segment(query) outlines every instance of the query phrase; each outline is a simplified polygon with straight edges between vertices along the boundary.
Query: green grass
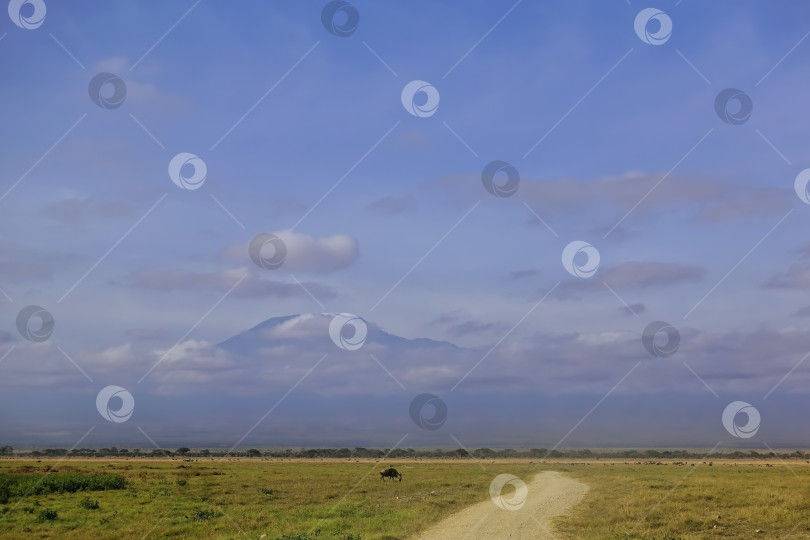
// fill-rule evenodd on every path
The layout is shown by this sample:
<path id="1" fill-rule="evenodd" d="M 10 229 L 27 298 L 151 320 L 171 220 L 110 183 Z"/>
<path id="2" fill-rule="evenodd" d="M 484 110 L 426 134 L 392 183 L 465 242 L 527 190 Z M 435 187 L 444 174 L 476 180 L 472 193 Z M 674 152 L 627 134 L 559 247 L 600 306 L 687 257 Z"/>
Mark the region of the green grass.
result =
<path id="1" fill-rule="evenodd" d="M 755 539 L 810 538 L 810 468 L 803 461 L 792 463 L 787 467 L 777 461 L 772 467 L 761 464 L 741 464 L 737 466 L 732 462 L 715 462 L 713 467 L 701 464 L 694 466 L 653 465 L 643 466 L 618 464 L 614 466 L 594 465 L 560 466 L 555 469 L 590 486 L 590 491 L 569 516 L 554 520 L 560 538 L 589 540 L 626 539 L 686 540 L 712 538 Z"/>
<path id="2" fill-rule="evenodd" d="M 85 503 L 87 492 L 47 491 L 21 499 L 15 494 L 0 510 L 0 537 L 27 537 L 71 539 L 139 538 L 148 533 L 150 538 L 244 538 L 240 529 L 250 537 L 272 540 L 286 536 L 291 540 L 387 540 L 404 539 L 455 511 L 488 498 L 488 486 L 495 475 L 505 472 L 520 475 L 530 471 L 534 464 L 487 463 L 486 472 L 473 461 L 414 462 L 334 461 L 265 461 L 244 459 L 240 461 L 100 460 L 66 460 L 45 478 L 65 472 L 81 476 L 101 474 L 121 476 L 126 484 L 125 489 L 94 491 L 90 503 Z M 42 463 L 0 460 L 0 476 L 43 476 Z M 378 471 L 391 465 L 403 473 L 403 482 L 380 481 Z M 36 513 L 46 509 L 57 513 L 58 518 L 39 521 Z M 24 468 L 39 465 L 37 472 Z M 99 509 L 87 508 L 97 501 Z M 29 478 L 18 484 L 29 485 Z"/>
<path id="3" fill-rule="evenodd" d="M 6 498 L 28 495 L 38 495 L 50 493 L 73 493 L 79 491 L 119 490 L 125 488 L 126 484 L 125 480 L 121 475 L 107 474 L 87 474 L 54 472 L 44 473 L 0 473 L 0 492 L 4 493 Z"/>
<path id="4" fill-rule="evenodd" d="M 810 538 L 810 468 L 801 461 L 788 468 L 780 465 L 715 463 L 714 467 L 609 465 L 598 462 L 573 466 L 568 462 L 538 465 L 525 461 L 485 461 L 486 471 L 473 460 L 370 461 L 339 460 L 327 461 L 201 460 L 68 460 L 49 468 L 46 461 L 0 460 L 0 477 L 8 493 L 7 503 L 0 502 L 0 538 L 116 539 L 121 538 L 245 538 L 300 540 L 392 540 L 409 538 L 452 512 L 488 498 L 489 483 L 499 473 L 511 473 L 525 479 L 542 470 L 556 470 L 590 485 L 590 491 L 570 515 L 553 520 L 558 539 L 685 540 L 711 538 Z M 403 482 L 380 481 L 377 470 L 394 465 L 403 475 Z M 25 498 L 21 497 L 33 485 L 38 486 Z"/>

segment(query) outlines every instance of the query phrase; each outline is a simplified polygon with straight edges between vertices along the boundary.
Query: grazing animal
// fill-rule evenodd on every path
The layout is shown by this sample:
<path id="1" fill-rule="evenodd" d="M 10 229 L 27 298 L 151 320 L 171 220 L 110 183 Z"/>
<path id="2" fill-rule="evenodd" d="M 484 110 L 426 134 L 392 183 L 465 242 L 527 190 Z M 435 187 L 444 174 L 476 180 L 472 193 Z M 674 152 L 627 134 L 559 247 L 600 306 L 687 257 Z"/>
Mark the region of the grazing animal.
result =
<path id="1" fill-rule="evenodd" d="M 383 480 L 386 478 L 392 478 L 390 479 L 398 478 L 401 483 L 402 479 L 402 475 L 395 469 L 393 468 L 389 468 L 379 472 L 381 480 Z"/>

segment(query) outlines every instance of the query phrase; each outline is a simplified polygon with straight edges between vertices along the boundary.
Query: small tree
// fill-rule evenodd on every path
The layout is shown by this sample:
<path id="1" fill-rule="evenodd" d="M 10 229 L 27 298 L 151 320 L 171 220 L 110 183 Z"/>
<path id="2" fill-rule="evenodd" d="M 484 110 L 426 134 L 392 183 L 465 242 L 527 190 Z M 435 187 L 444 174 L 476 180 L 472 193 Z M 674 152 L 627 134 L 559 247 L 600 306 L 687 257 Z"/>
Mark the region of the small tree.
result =
<path id="1" fill-rule="evenodd" d="M 261 457 L 261 453 L 258 449 L 252 448 L 246 451 L 247 458 L 248 457 Z"/>
<path id="2" fill-rule="evenodd" d="M 176 450 L 176 452 L 177 454 L 184 455 L 190 452 L 190 449 L 187 447 L 181 447 Z"/>

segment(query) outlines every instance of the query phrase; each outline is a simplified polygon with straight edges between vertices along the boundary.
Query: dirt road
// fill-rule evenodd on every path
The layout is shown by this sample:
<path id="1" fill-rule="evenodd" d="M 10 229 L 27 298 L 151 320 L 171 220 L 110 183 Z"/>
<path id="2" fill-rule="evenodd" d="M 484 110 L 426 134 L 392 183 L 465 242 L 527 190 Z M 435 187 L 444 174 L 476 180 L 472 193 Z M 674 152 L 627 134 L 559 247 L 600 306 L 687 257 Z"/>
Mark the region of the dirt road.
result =
<path id="1" fill-rule="evenodd" d="M 565 513 L 578 503 L 588 490 L 587 486 L 555 472 L 543 472 L 535 476 L 530 482 L 526 482 L 526 494 L 525 503 L 517 510 L 500 509 L 491 499 L 478 503 L 452 515 L 415 538 L 414 540 L 475 540 L 479 539 L 544 540 L 555 538 L 551 532 L 549 522 L 551 518 Z M 511 493 L 518 495 L 513 489 Z"/>

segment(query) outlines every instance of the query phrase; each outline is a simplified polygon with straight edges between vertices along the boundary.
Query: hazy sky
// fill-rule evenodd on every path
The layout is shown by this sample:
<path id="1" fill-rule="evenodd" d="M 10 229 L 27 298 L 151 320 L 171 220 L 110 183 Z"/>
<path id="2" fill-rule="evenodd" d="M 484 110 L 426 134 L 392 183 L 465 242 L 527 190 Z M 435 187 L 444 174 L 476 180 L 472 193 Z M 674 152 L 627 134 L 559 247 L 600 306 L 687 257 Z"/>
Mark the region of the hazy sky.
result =
<path id="1" fill-rule="evenodd" d="M 13 0 L 0 24 L 1 128 L 0 164 L 0 443 L 49 446 L 125 446 L 337 444 L 402 446 L 715 446 L 808 446 L 807 422 L 794 411 L 806 410 L 810 377 L 810 207 L 796 194 L 795 179 L 809 164 L 810 6 L 797 2 L 598 1 L 440 2 L 67 2 Z M 352 352 L 329 342 L 329 317 L 298 317 L 254 331 L 252 347 L 227 351 L 219 343 L 274 317 L 323 312 L 356 314 L 369 323 L 369 340 Z M 412 399 L 431 392 L 447 406 L 447 420 L 437 430 L 421 429 L 408 414 Z M 277 236 L 287 251 L 279 268 L 262 268 L 250 259 L 250 240 L 264 232 Z M 133 397 L 133 415 L 109 422 L 95 402 L 106 386 L 118 385 Z M 723 410 L 738 400 L 757 411 L 762 421 L 742 413 L 723 425 Z M 53 331 L 40 330 L 33 304 L 53 316 Z M 645 344 L 643 330 L 656 320 L 670 324 Z M 381 331 L 408 339 L 429 338 L 458 346 L 390 340 Z M 586 249 L 563 264 L 565 248 L 577 240 Z"/>

